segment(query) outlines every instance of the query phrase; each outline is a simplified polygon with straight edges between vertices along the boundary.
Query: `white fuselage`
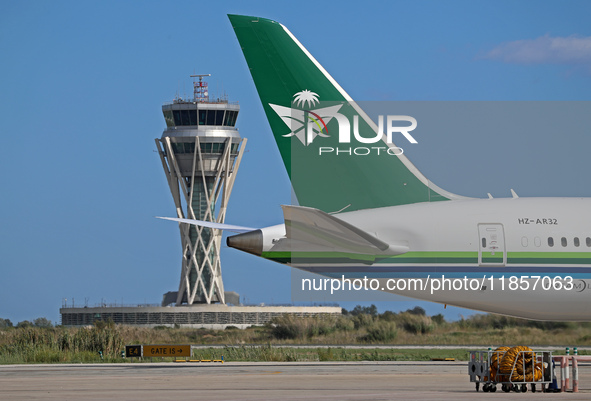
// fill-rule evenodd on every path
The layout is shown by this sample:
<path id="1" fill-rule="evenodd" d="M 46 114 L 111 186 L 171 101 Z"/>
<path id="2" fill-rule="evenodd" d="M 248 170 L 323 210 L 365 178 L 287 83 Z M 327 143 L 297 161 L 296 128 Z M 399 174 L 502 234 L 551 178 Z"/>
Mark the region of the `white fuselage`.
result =
<path id="1" fill-rule="evenodd" d="M 340 213 L 336 217 L 388 243 L 407 245 L 409 250 L 406 254 L 378 260 L 374 264 L 323 262 L 299 263 L 294 260 L 291 266 L 336 277 L 362 273 L 383 283 L 382 290 L 425 300 L 489 312 L 542 320 L 591 320 L 591 310 L 588 306 L 591 297 L 591 198 L 502 198 L 498 199 L 475 199 L 413 204 Z M 427 276 L 431 279 L 442 276 L 459 278 L 464 277 L 484 279 L 478 289 L 444 289 L 436 291 L 409 289 L 388 289 L 384 283 L 390 278 L 412 277 L 421 279 L 427 288 Z M 272 252 L 278 238 L 285 235 L 285 227 L 281 225 L 263 229 L 263 252 Z M 517 282 L 510 285 L 510 276 Z M 506 277 L 502 286 L 500 276 Z"/>

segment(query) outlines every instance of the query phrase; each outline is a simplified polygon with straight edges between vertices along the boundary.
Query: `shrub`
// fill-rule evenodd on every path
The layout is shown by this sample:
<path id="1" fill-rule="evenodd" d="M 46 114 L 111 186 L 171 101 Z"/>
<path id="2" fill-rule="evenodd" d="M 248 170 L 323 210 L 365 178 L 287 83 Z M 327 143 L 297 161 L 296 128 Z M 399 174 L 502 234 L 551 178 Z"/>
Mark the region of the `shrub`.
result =
<path id="1" fill-rule="evenodd" d="M 271 332 L 272 336 L 278 339 L 292 339 L 303 338 L 305 334 L 306 329 L 305 324 L 302 319 L 297 319 L 293 316 L 287 315 L 287 314 L 280 317 L 273 319 L 271 323 Z"/>
<path id="2" fill-rule="evenodd" d="M 424 334 L 432 332 L 434 329 L 434 325 L 430 317 L 421 315 L 411 314 L 407 312 L 404 312 L 398 315 L 398 322 L 402 327 L 406 331 L 412 334 Z"/>
<path id="3" fill-rule="evenodd" d="M 406 312 L 410 314 L 424 316 L 426 315 L 426 313 L 425 309 L 419 306 L 416 306 L 412 309 L 408 309 Z"/>
<path id="4" fill-rule="evenodd" d="M 287 314 L 286 314 L 271 321 L 271 332 L 272 336 L 278 339 L 301 339 L 308 338 L 320 335 L 326 335 L 332 333 L 336 328 L 338 318 L 317 316 L 311 317 L 299 317 Z"/>
<path id="5" fill-rule="evenodd" d="M 378 316 L 380 320 L 389 321 L 395 321 L 397 317 L 397 314 L 391 311 L 386 311 Z"/>
<path id="6" fill-rule="evenodd" d="M 446 323 L 444 316 L 440 313 L 431 317 L 432 321 L 437 325 L 442 325 Z"/>
<path id="7" fill-rule="evenodd" d="M 355 329 L 355 325 L 352 319 L 346 316 L 341 316 L 336 319 L 335 328 L 336 330 L 341 331 L 346 331 L 344 332 L 356 330 Z"/>
<path id="8" fill-rule="evenodd" d="M 387 342 L 395 339 L 397 335 L 396 324 L 392 322 L 379 321 L 374 324 L 368 327 L 367 328 L 367 334 L 361 338 L 362 340 L 368 342 Z"/>
<path id="9" fill-rule="evenodd" d="M 371 315 L 363 314 L 358 314 L 360 315 L 356 315 L 353 317 L 354 329 L 358 329 L 372 325 L 374 323 L 374 319 Z"/>
<path id="10" fill-rule="evenodd" d="M 371 306 L 367 307 L 362 307 L 361 305 L 357 305 L 353 310 L 349 312 L 352 315 L 356 316 L 366 314 L 364 315 L 369 315 L 373 317 L 376 317 L 378 313 L 377 312 L 377 308 L 373 303 Z"/>
<path id="11" fill-rule="evenodd" d="M 13 327 L 13 323 L 8 319 L 6 319 L 0 318 L 0 329 L 5 328 Z"/>
<path id="12" fill-rule="evenodd" d="M 34 320 L 33 325 L 36 327 L 53 327 L 51 321 L 46 318 L 42 317 L 41 317 Z"/>

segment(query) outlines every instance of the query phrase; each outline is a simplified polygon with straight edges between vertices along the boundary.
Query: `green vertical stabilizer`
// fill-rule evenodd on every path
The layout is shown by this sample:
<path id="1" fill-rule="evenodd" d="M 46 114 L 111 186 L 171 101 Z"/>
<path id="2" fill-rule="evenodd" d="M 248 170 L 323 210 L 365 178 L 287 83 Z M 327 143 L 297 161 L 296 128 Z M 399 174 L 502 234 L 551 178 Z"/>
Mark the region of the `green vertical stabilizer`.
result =
<path id="1" fill-rule="evenodd" d="M 340 130 L 340 121 L 333 115 L 337 112 L 352 123 L 357 115 L 360 136 L 367 138 L 377 137 L 375 125 L 284 26 L 274 21 L 257 17 L 228 15 L 232 24 L 245 57 L 299 204 L 320 209 L 326 212 L 334 212 L 344 208 L 348 211 L 421 202 L 448 200 L 460 197 L 442 190 L 427 180 L 405 156 L 387 154 L 385 150 L 390 145 L 380 139 L 379 143 L 369 144 L 357 142 L 352 134 L 350 143 L 341 143 Z M 373 147 L 383 147 L 381 154 L 357 155 L 353 153 L 356 147 Z M 397 141 L 406 141 L 401 136 Z"/>

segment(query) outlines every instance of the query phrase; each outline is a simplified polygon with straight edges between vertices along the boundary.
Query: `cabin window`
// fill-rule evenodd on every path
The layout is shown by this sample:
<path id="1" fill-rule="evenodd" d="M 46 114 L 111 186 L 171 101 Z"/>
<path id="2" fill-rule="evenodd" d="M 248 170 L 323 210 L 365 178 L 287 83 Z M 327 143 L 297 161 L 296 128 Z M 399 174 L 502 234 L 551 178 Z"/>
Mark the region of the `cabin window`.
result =
<path id="1" fill-rule="evenodd" d="M 586 245 L 587 247 L 591 247 L 591 238 L 589 237 L 587 237 L 586 240 Z"/>
<path id="2" fill-rule="evenodd" d="M 552 237 L 548 237 L 548 245 L 549 247 L 553 247 L 554 245 L 554 241 Z"/>
<path id="3" fill-rule="evenodd" d="M 528 245 L 528 238 L 524 236 L 524 237 L 521 238 L 521 241 L 522 247 L 527 247 Z"/>
<path id="4" fill-rule="evenodd" d="M 540 247 L 541 245 L 541 241 L 540 237 L 535 237 L 534 239 L 534 243 L 536 247 Z"/>
<path id="5" fill-rule="evenodd" d="M 579 247 L 580 246 L 580 242 L 578 237 L 575 237 L 573 241 L 575 247 Z"/>
<path id="6" fill-rule="evenodd" d="M 567 239 L 564 237 L 562 237 L 561 240 L 561 245 L 564 247 L 568 246 L 567 245 Z"/>
<path id="7" fill-rule="evenodd" d="M 482 238 L 482 248 L 485 249 L 486 247 L 486 238 Z"/>

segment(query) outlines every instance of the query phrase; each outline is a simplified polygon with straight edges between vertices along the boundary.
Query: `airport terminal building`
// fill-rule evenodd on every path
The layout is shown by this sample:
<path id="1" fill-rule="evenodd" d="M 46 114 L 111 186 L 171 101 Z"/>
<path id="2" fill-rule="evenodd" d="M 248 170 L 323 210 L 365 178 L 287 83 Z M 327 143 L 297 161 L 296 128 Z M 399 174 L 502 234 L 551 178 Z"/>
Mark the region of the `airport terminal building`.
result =
<path id="1" fill-rule="evenodd" d="M 223 304 L 203 304 L 196 305 L 173 307 L 144 306 L 104 307 L 64 307 L 60 309 L 61 319 L 61 324 L 65 326 L 90 326 L 97 320 L 112 321 L 117 324 L 151 327 L 161 326 L 199 328 L 224 329 L 229 326 L 240 328 L 245 328 L 255 325 L 264 325 L 274 318 L 287 314 L 303 317 L 341 314 L 341 308 L 334 306 L 231 306 Z"/>

